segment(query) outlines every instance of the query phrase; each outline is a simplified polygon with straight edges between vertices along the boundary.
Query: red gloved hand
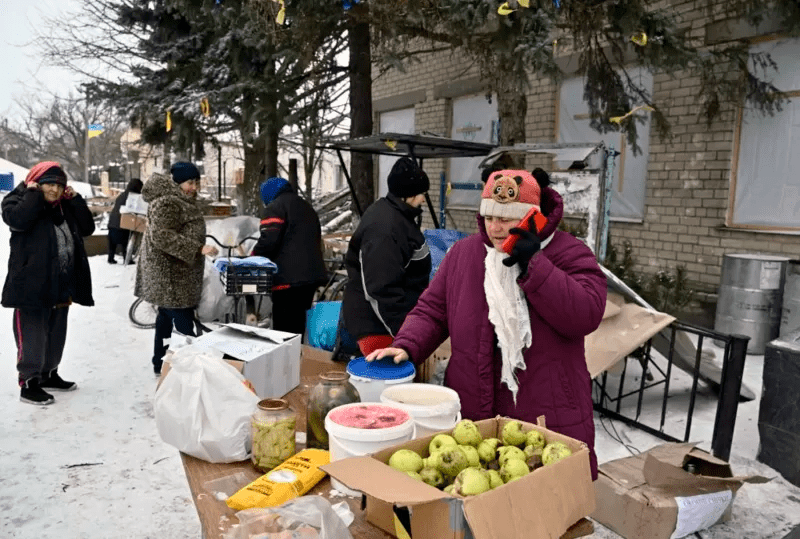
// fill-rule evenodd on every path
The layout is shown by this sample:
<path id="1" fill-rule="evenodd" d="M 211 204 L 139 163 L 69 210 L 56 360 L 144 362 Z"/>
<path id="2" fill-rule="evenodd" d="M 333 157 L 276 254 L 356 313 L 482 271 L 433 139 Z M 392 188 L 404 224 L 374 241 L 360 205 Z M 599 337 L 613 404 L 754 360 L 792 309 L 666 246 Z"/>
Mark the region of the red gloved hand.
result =
<path id="1" fill-rule="evenodd" d="M 62 198 L 67 199 L 73 199 L 76 194 L 72 187 L 69 186 L 65 187 L 64 192 L 62 196 Z"/>

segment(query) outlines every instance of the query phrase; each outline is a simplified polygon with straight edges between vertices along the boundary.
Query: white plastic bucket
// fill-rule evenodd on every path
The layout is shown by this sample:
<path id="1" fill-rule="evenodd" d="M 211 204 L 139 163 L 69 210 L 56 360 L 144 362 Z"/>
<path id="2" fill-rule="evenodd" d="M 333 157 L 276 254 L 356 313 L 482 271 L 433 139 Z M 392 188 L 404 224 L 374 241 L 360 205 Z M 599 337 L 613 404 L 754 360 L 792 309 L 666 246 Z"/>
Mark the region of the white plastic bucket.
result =
<path id="1" fill-rule="evenodd" d="M 330 457 L 331 462 L 347 458 L 368 455 L 400 443 L 411 440 L 414 436 L 415 421 L 412 415 L 408 411 L 398 407 L 378 403 L 363 402 L 347 404 L 334 408 L 325 417 L 325 427 L 328 434 Z M 404 422 L 398 425 L 384 428 L 357 428 L 344 426 L 333 421 L 331 417 L 338 410 L 356 407 L 371 407 L 392 408 L 397 412 L 408 416 Z M 331 478 L 334 488 L 351 496 L 360 497 L 361 493 L 348 488 L 335 479 Z"/>
<path id="2" fill-rule="evenodd" d="M 413 416 L 415 423 L 415 438 L 423 437 L 441 431 L 450 430 L 461 420 L 460 407 L 460 400 L 457 392 L 449 388 L 435 384 L 423 383 L 408 383 L 389 386 L 380 394 L 381 402 L 407 410 Z"/>
<path id="3" fill-rule="evenodd" d="M 400 384 L 405 384 L 412 381 L 415 375 L 414 373 L 402 378 L 388 380 L 384 379 L 368 378 L 350 373 L 350 383 L 357 388 L 362 402 L 381 402 L 380 397 L 384 389 L 393 385 Z"/>

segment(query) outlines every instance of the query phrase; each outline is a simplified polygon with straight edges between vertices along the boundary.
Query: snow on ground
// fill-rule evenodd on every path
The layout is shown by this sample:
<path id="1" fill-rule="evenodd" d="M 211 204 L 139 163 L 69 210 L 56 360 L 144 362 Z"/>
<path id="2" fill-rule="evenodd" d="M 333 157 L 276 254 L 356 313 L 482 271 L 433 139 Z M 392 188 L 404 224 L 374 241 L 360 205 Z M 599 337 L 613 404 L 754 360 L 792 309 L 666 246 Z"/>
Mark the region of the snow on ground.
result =
<path id="1" fill-rule="evenodd" d="M 200 526 L 177 450 L 160 441 L 153 419 L 152 397 L 156 381 L 151 368 L 153 330 L 136 329 L 126 320 L 131 295 L 120 297 L 123 268 L 106 264 L 104 255 L 90 258 L 96 305 L 93 309 L 78 306 L 71 308 L 67 343 L 60 373 L 67 379 L 78 381 L 78 391 L 55 394 L 56 404 L 44 408 L 21 403 L 16 383 L 15 354 L 10 310 L 0 309 L 0 404 L 4 411 L 0 420 L 0 537 L 27 539 L 81 539 L 86 537 L 183 539 L 200 537 Z M 779 539 L 800 523 L 800 490 L 783 480 L 774 470 L 754 460 L 758 447 L 758 399 L 740 404 L 731 460 L 735 474 L 759 474 L 776 478 L 766 485 L 744 485 L 736 496 L 732 521 L 700 533 L 704 539 L 762 538 Z M 620 440 L 642 451 L 662 442 L 656 438 L 617 422 L 597 419 L 597 451 L 601 462 L 630 455 Z M 709 450 L 715 410 L 712 392 L 702 388 L 693 420 L 692 439 Z M 745 382 L 760 393 L 762 356 L 747 356 Z M 0 224 L 0 282 L 4 281 L 8 247 L 8 227 Z M 592 538 L 613 539 L 619 536 L 598 525 Z M 652 417 L 661 408 L 646 405 L 644 415 Z M 671 413 L 667 420 L 680 425 L 681 419 Z"/>

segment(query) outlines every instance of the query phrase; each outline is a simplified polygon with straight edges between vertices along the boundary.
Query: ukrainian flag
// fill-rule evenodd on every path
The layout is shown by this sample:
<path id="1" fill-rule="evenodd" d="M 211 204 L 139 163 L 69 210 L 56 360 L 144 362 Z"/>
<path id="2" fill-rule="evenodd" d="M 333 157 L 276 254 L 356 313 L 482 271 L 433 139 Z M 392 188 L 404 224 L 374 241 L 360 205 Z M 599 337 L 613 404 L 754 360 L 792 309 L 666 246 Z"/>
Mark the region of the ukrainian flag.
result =
<path id="1" fill-rule="evenodd" d="M 91 138 L 98 136 L 104 131 L 103 125 L 101 124 L 90 124 L 88 127 L 88 137 Z"/>

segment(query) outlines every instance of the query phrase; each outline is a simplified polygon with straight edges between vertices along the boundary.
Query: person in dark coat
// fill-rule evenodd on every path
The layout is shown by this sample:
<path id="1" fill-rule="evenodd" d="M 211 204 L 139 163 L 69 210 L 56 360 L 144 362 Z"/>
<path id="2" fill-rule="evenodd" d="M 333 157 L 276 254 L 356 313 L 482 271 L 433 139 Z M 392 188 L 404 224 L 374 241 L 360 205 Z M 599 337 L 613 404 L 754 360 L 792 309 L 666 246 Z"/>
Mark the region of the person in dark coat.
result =
<path id="1" fill-rule="evenodd" d="M 110 213 L 107 227 L 108 237 L 108 264 L 116 264 L 115 256 L 118 245 L 122 247 L 123 262 L 127 254 L 127 248 L 130 235 L 130 231 L 126 229 L 121 228 L 120 224 L 121 218 L 121 207 L 126 205 L 129 193 L 141 194 L 143 183 L 139 178 L 132 178 L 128 183 L 126 188 L 116 199 L 113 207 Z"/>
<path id="2" fill-rule="evenodd" d="M 317 213 L 309 203 L 297 194 L 287 179 L 273 176 L 260 185 L 261 199 L 265 206 L 260 224 L 260 237 L 252 251 L 252 255 L 267 257 L 277 264 L 278 270 L 274 278 L 272 291 L 273 329 L 299 334 L 305 333 L 306 313 L 311 306 L 316 289 L 327 280 L 327 275 L 322 252 L 321 226 Z"/>
<path id="3" fill-rule="evenodd" d="M 2 306 L 14 309 L 14 334 L 17 347 L 17 367 L 21 401 L 38 405 L 52 404 L 55 400 L 48 390 L 69 391 L 77 389 L 77 383 L 62 379 L 58 372 L 65 344 L 69 307 L 73 302 L 85 306 L 94 306 L 90 269 L 82 237 L 91 235 L 95 228 L 93 217 L 83 198 L 67 186 L 67 176 L 58 162 L 40 162 L 32 168 L 24 180 L 2 200 L 2 218 L 11 230 L 8 270 L 2 294 Z"/>
<path id="4" fill-rule="evenodd" d="M 349 243 L 345 259 L 348 278 L 342 305 L 345 327 L 357 340 L 361 352 L 366 355 L 375 349 L 388 346 L 422 293 L 428 285 L 432 262 L 429 248 L 420 229 L 422 211 L 420 207 L 425 200 L 424 195 L 429 188 L 429 180 L 426 174 L 411 158 L 403 157 L 394 164 L 388 177 L 388 195 L 378 200 L 367 209 Z"/>
<path id="5" fill-rule="evenodd" d="M 545 416 L 547 428 L 587 443 L 589 448 L 592 479 L 597 478 L 591 381 L 585 358 L 584 338 L 600 325 L 607 297 L 607 281 L 592 251 L 576 237 L 556 229 L 563 216 L 563 202 L 559 194 L 547 185 L 549 179 L 544 171 L 505 170 L 492 172 L 484 188 L 478 218 L 478 233 L 458 241 L 445 256 L 437 272 L 390 347 L 373 353 L 367 361 L 394 355 L 395 362 L 410 360 L 421 364 L 449 336 L 452 351 L 443 382 L 459 394 L 462 417 L 476 421 L 501 415 L 536 424 L 538 416 Z M 539 207 L 548 220 L 540 231 L 527 232 L 516 225 L 533 206 Z M 502 249 L 502 244 L 511 234 L 519 237 L 510 257 Z"/>
<path id="6" fill-rule="evenodd" d="M 142 195 L 148 205 L 147 224 L 138 263 L 134 292 L 136 296 L 158 307 L 157 312 L 152 363 L 155 374 L 160 375 L 164 357 L 168 348 L 166 342 L 171 336 L 173 327 L 185 335 L 194 335 L 194 310 L 200 301 L 204 269 L 204 255 L 217 255 L 217 248 L 205 244 L 206 227 L 204 218 L 196 202 L 197 192 L 200 182 L 200 173 L 196 166 L 187 162 L 178 162 L 171 166 L 171 177 L 155 172 L 143 186 Z"/>

